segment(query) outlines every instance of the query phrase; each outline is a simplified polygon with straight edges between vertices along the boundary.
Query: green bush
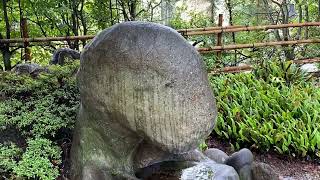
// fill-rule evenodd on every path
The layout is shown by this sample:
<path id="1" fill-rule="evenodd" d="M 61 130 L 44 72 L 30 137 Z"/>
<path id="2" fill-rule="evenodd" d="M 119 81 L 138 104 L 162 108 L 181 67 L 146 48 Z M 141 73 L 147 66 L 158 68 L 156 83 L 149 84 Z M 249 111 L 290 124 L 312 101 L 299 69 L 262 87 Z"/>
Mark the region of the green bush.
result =
<path id="1" fill-rule="evenodd" d="M 310 74 L 309 74 L 305 72 L 295 64 L 292 63 L 292 61 L 285 61 L 281 62 L 277 61 L 263 61 L 263 63 L 259 65 L 259 67 L 254 70 L 254 73 L 257 79 L 262 79 L 268 83 L 276 84 L 280 84 L 284 83 L 287 85 L 295 84 L 305 82 L 312 78 L 311 77 Z"/>
<path id="2" fill-rule="evenodd" d="M 71 132 L 75 121 L 79 103 L 79 94 L 75 79 L 75 74 L 79 66 L 79 62 L 71 62 L 63 66 L 49 66 L 49 73 L 42 73 L 36 78 L 26 75 L 17 75 L 11 72 L 2 72 L 0 75 L 0 134 L 11 134 L 7 132 L 15 132 L 12 138 L 0 137 L 0 176 L 10 178 L 23 177 L 41 179 L 56 179 L 60 173 L 59 168 L 61 161 L 62 150 L 59 146 L 63 139 L 71 138 Z"/>
<path id="3" fill-rule="evenodd" d="M 32 139 L 28 140 L 28 146 L 26 150 L 23 154 L 20 161 L 17 165 L 13 167 L 13 172 L 19 177 L 27 177 L 35 179 L 39 178 L 42 179 L 56 179 L 59 175 L 59 170 L 56 165 L 61 163 L 60 157 L 61 155 L 60 148 L 52 143 L 50 140 L 42 138 Z"/>
<path id="4" fill-rule="evenodd" d="M 280 153 L 297 154 L 304 156 L 308 154 L 319 156 L 318 151 L 320 147 L 320 133 L 319 131 L 320 115 L 319 111 L 320 107 L 320 90 L 310 82 L 298 83 L 289 86 L 284 82 L 268 83 L 262 79 L 258 79 L 252 74 L 242 74 L 231 75 L 232 74 L 209 78 L 211 82 L 217 100 L 218 116 L 214 133 L 222 138 L 230 140 L 235 148 L 239 148 L 242 146 L 250 146 L 255 147 L 261 150 L 275 150 Z"/>

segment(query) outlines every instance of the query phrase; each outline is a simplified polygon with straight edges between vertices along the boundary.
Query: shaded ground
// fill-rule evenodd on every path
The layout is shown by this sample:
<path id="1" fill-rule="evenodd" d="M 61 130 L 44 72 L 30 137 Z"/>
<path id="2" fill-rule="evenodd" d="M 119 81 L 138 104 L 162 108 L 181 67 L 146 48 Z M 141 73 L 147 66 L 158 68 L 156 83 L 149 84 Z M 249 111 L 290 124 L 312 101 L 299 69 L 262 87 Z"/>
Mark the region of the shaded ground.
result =
<path id="1" fill-rule="evenodd" d="M 263 153 L 253 152 L 255 157 L 255 161 L 259 162 L 263 162 L 270 165 L 279 175 L 279 180 L 320 180 L 320 160 L 316 161 L 308 161 L 305 159 L 294 158 L 289 156 L 281 155 L 271 152 L 267 153 Z M 71 143 L 65 140 L 61 143 L 63 151 L 63 162 L 61 168 L 61 172 L 62 176 L 57 179 L 63 180 L 68 179 L 70 166 L 69 151 L 71 147 Z M 228 142 L 224 142 L 219 140 L 213 139 L 209 139 L 208 144 L 210 148 L 217 148 L 222 150 L 229 155 L 233 153 L 231 148 Z M 178 180 L 179 175 L 169 171 L 160 173 L 156 173 L 150 178 L 145 178 L 151 180 Z"/>
<path id="2" fill-rule="evenodd" d="M 259 162 L 263 162 L 270 165 L 279 175 L 280 180 L 320 180 L 320 161 L 308 161 L 304 159 L 295 158 L 270 152 L 271 153 L 261 153 L 253 152 L 255 157 L 255 161 Z M 208 144 L 210 148 L 217 148 L 227 152 L 229 155 L 233 153 L 229 144 L 218 140 L 213 139 L 209 139 Z"/>

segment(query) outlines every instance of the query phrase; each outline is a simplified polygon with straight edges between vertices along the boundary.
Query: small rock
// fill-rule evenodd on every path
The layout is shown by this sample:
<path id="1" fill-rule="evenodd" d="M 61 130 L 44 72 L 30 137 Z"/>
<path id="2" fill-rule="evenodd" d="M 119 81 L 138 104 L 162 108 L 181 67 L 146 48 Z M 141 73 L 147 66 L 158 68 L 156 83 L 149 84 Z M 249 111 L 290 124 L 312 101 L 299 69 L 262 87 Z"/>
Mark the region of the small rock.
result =
<path id="1" fill-rule="evenodd" d="M 242 167 L 241 167 L 238 172 L 240 179 L 241 180 L 252 180 L 252 170 L 251 165 L 246 165 Z"/>
<path id="2" fill-rule="evenodd" d="M 182 171 L 181 180 L 239 180 L 239 177 L 237 173 L 234 169 L 233 167 L 222 164 L 217 164 L 212 161 L 205 161 L 207 162 L 202 162 L 198 163 L 198 165 L 188 168 Z"/>
<path id="3" fill-rule="evenodd" d="M 24 74 L 35 76 L 36 76 L 40 73 L 46 71 L 47 71 L 47 69 L 40 66 L 40 65 L 33 63 L 25 63 L 23 64 L 19 64 L 14 68 L 14 72 L 19 75 Z"/>
<path id="4" fill-rule="evenodd" d="M 253 180 L 278 180 L 280 179 L 276 172 L 272 169 L 270 165 L 263 163 L 253 163 L 252 166 L 252 174 Z"/>
<path id="5" fill-rule="evenodd" d="M 211 149 L 207 149 L 204 153 L 207 157 L 215 161 L 215 162 L 223 164 L 225 161 L 229 156 L 224 152 L 216 148 L 209 148 Z"/>
<path id="6" fill-rule="evenodd" d="M 62 48 L 55 50 L 55 52 L 53 54 L 52 59 L 50 63 L 51 64 L 57 64 L 62 65 L 64 64 L 67 57 L 69 57 L 69 58 L 74 60 L 79 59 L 80 59 L 80 52 L 77 51 L 72 49 L 66 48 Z"/>
<path id="7" fill-rule="evenodd" d="M 240 169 L 245 166 L 247 165 L 251 165 L 253 161 L 253 156 L 252 152 L 248 149 L 244 148 L 237 152 L 233 153 L 230 157 L 225 160 L 225 164 L 230 166 L 234 167 L 237 172 L 239 173 Z"/>

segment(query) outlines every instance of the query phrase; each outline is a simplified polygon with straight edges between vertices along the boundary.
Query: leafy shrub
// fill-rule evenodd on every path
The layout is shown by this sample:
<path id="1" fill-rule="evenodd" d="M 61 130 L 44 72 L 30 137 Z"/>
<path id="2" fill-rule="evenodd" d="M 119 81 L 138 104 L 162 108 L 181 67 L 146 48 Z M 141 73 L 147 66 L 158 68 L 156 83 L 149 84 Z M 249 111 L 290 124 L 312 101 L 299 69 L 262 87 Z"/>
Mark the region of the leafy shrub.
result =
<path id="1" fill-rule="evenodd" d="M 191 11 L 187 11 L 187 9 L 188 9 L 186 4 L 182 4 L 182 6 L 177 8 L 174 15 L 170 20 L 170 26 L 175 29 L 189 28 L 204 27 L 212 26 L 213 23 L 209 17 L 203 13 Z M 183 19 L 183 16 L 187 16 L 190 18 L 186 19 Z"/>
<path id="2" fill-rule="evenodd" d="M 59 147 L 54 145 L 50 140 L 42 138 L 38 138 L 34 139 L 30 139 L 28 142 L 28 146 L 21 159 L 17 165 L 13 167 L 13 172 L 19 177 L 27 177 L 35 179 L 39 178 L 42 179 L 55 179 L 59 175 L 59 171 L 56 165 L 61 163 L 60 156 L 61 153 Z"/>
<path id="3" fill-rule="evenodd" d="M 71 136 L 71 132 L 76 118 L 77 111 L 79 104 L 79 94 L 74 75 L 79 67 L 79 62 L 71 62 L 63 66 L 49 66 L 49 73 L 43 73 L 35 78 L 25 75 L 17 75 L 11 72 L 2 72 L 0 75 L 0 134 L 5 134 L 9 130 L 13 130 L 18 134 L 10 135 L 16 137 L 9 139 L 0 137 L 0 174 L 7 178 L 22 177 L 48 179 L 54 179 L 58 177 L 59 173 L 59 166 L 61 163 L 61 150 L 58 143 Z"/>
<path id="4" fill-rule="evenodd" d="M 259 65 L 259 68 L 254 69 L 254 73 L 257 78 L 262 79 L 268 83 L 278 83 L 276 84 L 282 83 L 286 83 L 287 85 L 299 83 L 307 81 L 311 78 L 310 75 L 305 72 L 298 67 L 290 61 L 285 61 L 281 62 L 277 61 L 264 61 L 263 63 Z"/>
<path id="5" fill-rule="evenodd" d="M 0 144 L 0 170 L 4 169 L 5 170 L 12 170 L 15 166 L 16 168 L 17 162 L 17 157 L 20 157 L 22 152 L 22 149 L 21 149 L 14 144 L 12 142 L 10 145 L 6 145 Z"/>
<path id="6" fill-rule="evenodd" d="M 234 75 L 230 74 L 210 78 L 211 83 L 217 100 L 218 116 L 214 133 L 223 138 L 231 140 L 236 149 L 243 145 L 255 147 L 261 150 L 275 150 L 281 153 L 295 153 L 304 156 L 308 154 L 319 156 L 318 151 L 320 147 L 320 132 L 319 128 L 320 118 L 320 90 L 311 83 L 296 83 L 289 86 L 285 83 L 268 83 L 262 79 L 258 79 L 252 74 L 238 74 Z"/>

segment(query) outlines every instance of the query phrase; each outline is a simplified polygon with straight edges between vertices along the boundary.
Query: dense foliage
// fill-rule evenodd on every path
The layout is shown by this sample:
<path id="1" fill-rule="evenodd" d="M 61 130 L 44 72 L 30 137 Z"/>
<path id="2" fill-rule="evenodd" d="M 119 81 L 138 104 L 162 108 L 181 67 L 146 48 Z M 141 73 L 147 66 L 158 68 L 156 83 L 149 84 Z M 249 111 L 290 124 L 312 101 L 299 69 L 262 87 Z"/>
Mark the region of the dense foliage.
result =
<path id="1" fill-rule="evenodd" d="M 320 20 L 320 0 L 284 0 L 280 1 L 266 0 L 227 0 L 223 1 L 203 0 L 199 3 L 195 0 L 181 0 L 177 1 L 165 0 L 49 0 L 45 1 L 35 0 L 2 0 L 0 4 L 0 39 L 19 38 L 25 34 L 22 26 L 26 21 L 28 37 L 46 37 L 92 35 L 119 22 L 136 20 L 143 21 L 150 21 L 164 24 L 176 29 L 215 26 L 218 22 L 217 13 L 224 13 L 225 25 L 237 25 L 250 26 L 304 22 L 315 22 Z M 38 63 L 45 64 L 55 50 L 61 46 L 79 50 L 88 42 L 86 40 L 76 41 L 41 43 L 29 43 L 28 49 L 20 44 L 0 44 L 0 69 L 8 70 L 18 63 L 28 60 Z M 223 64 L 237 64 L 241 62 L 253 62 L 258 61 L 263 57 L 269 59 L 276 56 L 285 59 L 294 59 L 319 57 L 319 45 L 315 44 L 303 45 L 294 45 L 266 48 L 260 49 L 256 48 L 225 52 L 222 55 Z M 302 40 L 302 39 L 319 38 L 320 32 L 318 27 L 302 27 L 300 28 L 286 28 L 274 30 L 227 33 L 223 33 L 223 44 L 233 44 L 275 41 Z M 216 36 L 205 36 L 185 37 L 190 40 L 201 42 L 200 46 L 211 47 L 216 44 Z"/>
<path id="2" fill-rule="evenodd" d="M 13 178 L 20 177 L 26 177 L 36 179 L 55 179 L 60 173 L 60 166 L 62 162 L 63 150 L 69 150 L 60 148 L 71 142 L 71 133 L 76 117 L 79 101 L 79 95 L 74 76 L 80 62 L 74 62 L 63 67 L 55 66 L 51 66 L 48 73 L 42 73 L 38 77 L 33 78 L 27 75 L 19 76 L 10 72 L 4 72 L 0 74 L 0 93 L 1 97 L 0 106 L 0 171 L 1 177 Z"/>
<path id="3" fill-rule="evenodd" d="M 214 132 L 224 139 L 229 139 L 237 149 L 241 147 L 246 146 L 257 148 L 262 151 L 275 150 L 281 153 L 306 156 L 307 154 L 319 156 L 318 151 L 320 147 L 320 128 L 319 130 L 320 116 L 319 112 L 320 106 L 320 90 L 311 82 L 301 81 L 303 82 L 288 85 L 284 79 L 280 77 L 271 77 L 268 82 L 261 78 L 258 78 L 251 74 L 240 73 L 242 74 L 232 74 L 219 76 L 210 78 L 213 89 L 216 95 L 218 110 L 217 124 Z"/>
<path id="4" fill-rule="evenodd" d="M 298 66 L 292 64 L 291 60 L 320 57 L 319 44 L 306 45 L 296 44 L 286 46 L 245 49 L 222 52 L 222 56 L 218 58 L 210 53 L 203 56 L 208 70 L 228 66 L 234 66 L 244 63 L 257 67 L 252 73 L 211 76 L 210 81 L 217 99 L 218 115 L 214 136 L 230 141 L 234 148 L 249 147 L 264 151 L 274 150 L 282 154 L 305 156 L 320 157 L 320 130 L 318 126 L 320 122 L 320 90 Z M 38 179 L 55 179 L 59 176 L 68 174 L 68 154 L 71 143 L 71 135 L 79 104 L 79 95 L 74 76 L 79 66 L 78 62 L 69 63 L 64 66 L 49 66 L 49 73 L 43 73 L 35 78 L 25 75 L 17 75 L 9 71 L 16 65 L 28 60 L 46 66 L 56 48 L 63 47 L 80 50 L 87 44 L 86 40 L 62 43 L 49 43 L 37 44 L 29 43 L 27 48 L 20 44 L 0 43 L 0 177 L 11 179 L 23 178 Z M 218 20 L 217 15 L 223 8 L 224 18 L 230 25 L 252 26 L 304 22 L 315 22 L 320 20 L 320 0 L 284 0 L 280 1 L 266 0 L 228 0 L 222 1 L 208 0 L 211 9 L 198 13 L 196 0 L 183 0 L 177 1 L 163 0 L 26 0 L 1 0 L 0 5 L 0 39 L 19 38 L 25 34 L 22 24 L 26 22 L 29 37 L 48 37 L 80 35 L 92 35 L 119 22 L 139 20 L 161 23 L 176 29 L 215 26 Z M 320 37 L 319 27 L 302 27 L 300 28 L 285 28 L 274 30 L 227 33 L 223 33 L 223 45 L 232 44 L 278 41 L 300 40 Z M 213 47 L 216 43 L 216 34 L 184 37 L 198 47 Z M 208 148 L 205 143 L 200 143 L 200 149 Z"/>

